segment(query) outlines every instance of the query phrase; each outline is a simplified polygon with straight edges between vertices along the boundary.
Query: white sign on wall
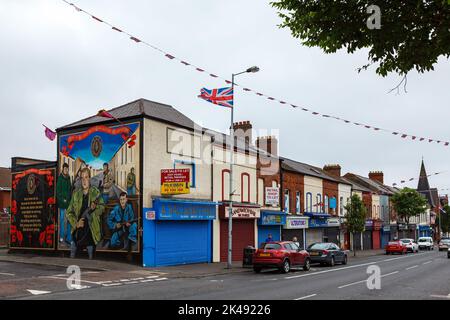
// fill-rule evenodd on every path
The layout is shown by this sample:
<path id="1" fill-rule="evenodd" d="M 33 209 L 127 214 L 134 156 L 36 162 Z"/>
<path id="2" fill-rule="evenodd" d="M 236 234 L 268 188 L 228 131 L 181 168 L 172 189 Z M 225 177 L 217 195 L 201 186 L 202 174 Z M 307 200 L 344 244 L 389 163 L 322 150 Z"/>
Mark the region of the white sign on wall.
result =
<path id="1" fill-rule="evenodd" d="M 265 190 L 265 201 L 266 205 L 279 206 L 279 188 L 271 187 L 266 187 Z"/>

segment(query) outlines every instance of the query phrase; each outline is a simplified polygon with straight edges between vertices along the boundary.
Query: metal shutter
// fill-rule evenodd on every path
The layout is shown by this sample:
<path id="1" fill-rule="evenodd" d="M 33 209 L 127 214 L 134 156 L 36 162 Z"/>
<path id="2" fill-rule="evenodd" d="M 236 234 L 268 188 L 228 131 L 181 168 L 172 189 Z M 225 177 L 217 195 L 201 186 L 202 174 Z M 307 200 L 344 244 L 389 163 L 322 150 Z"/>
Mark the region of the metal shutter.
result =
<path id="1" fill-rule="evenodd" d="M 243 251 L 245 247 L 250 246 L 255 247 L 255 232 L 254 228 L 255 220 L 246 220 L 242 219 L 238 220 L 233 219 L 233 229 L 232 234 L 233 238 L 232 247 L 232 261 L 243 261 Z M 228 220 L 221 220 L 220 225 L 220 256 L 221 262 L 226 262 L 228 259 Z"/>

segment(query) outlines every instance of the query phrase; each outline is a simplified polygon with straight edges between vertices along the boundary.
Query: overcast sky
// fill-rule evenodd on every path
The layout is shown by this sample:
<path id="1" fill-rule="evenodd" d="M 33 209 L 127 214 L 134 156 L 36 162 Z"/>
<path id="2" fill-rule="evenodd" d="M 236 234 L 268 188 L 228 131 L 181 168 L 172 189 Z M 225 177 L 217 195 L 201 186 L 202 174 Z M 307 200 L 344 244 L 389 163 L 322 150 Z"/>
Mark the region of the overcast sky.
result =
<path id="1" fill-rule="evenodd" d="M 411 73 L 408 78 L 407 94 L 386 93 L 401 80 L 397 75 L 381 79 L 372 69 L 359 74 L 355 69 L 367 63 L 366 52 L 349 55 L 344 52 L 328 56 L 319 50 L 303 46 L 291 36 L 289 30 L 277 28 L 280 20 L 268 1 L 258 0 L 237 1 L 193 0 L 141 0 L 73 0 L 82 8 L 181 58 L 225 77 L 255 64 L 262 70 L 258 73 L 241 75 L 237 82 L 290 102 L 322 112 L 377 126 L 427 137 L 450 141 L 449 123 L 450 69 L 449 61 L 442 58 L 434 71 L 424 74 Z M 195 72 L 142 45 L 136 44 L 105 26 L 76 11 L 59 0 L 0 0 L 0 103 L 1 149 L 0 166 L 10 166 L 10 157 L 21 156 L 54 160 L 56 156 L 56 143 L 48 141 L 44 136 L 42 124 L 56 128 L 92 115 L 102 108 L 112 108 L 139 98 L 144 98 L 172 105 L 198 123 L 206 127 L 223 131 L 229 126 L 229 110 L 209 104 L 197 98 L 201 87 L 222 87 L 224 82 Z M 383 170 L 387 184 L 418 176 L 422 155 L 429 173 L 445 170 L 449 172 L 429 179 L 431 185 L 440 188 L 450 188 L 450 148 L 435 144 L 407 141 L 383 132 L 378 133 L 341 122 L 316 116 L 254 96 L 237 90 L 235 97 L 235 120 L 250 120 L 255 129 L 280 130 L 280 155 L 317 166 L 338 163 L 343 167 L 343 173 L 352 172 L 366 176 L 370 170 Z M 416 181 L 405 186 L 416 186 Z"/>

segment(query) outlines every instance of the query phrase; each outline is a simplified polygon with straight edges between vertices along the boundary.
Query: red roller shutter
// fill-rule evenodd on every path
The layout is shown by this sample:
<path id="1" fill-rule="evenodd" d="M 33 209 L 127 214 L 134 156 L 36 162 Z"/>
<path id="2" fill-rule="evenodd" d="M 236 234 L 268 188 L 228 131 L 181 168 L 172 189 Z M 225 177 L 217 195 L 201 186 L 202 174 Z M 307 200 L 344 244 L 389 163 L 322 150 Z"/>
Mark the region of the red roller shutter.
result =
<path id="1" fill-rule="evenodd" d="M 380 231 L 378 230 L 374 231 L 373 232 L 372 237 L 373 245 L 373 250 L 380 249 Z"/>
<path id="2" fill-rule="evenodd" d="M 255 231 L 254 227 L 255 221 L 251 219 L 250 220 L 238 219 L 233 219 L 233 227 L 232 260 L 235 261 L 243 261 L 243 251 L 245 247 L 250 246 L 255 246 Z M 228 259 L 228 220 L 221 220 L 220 225 L 220 256 L 221 262 L 226 262 Z"/>

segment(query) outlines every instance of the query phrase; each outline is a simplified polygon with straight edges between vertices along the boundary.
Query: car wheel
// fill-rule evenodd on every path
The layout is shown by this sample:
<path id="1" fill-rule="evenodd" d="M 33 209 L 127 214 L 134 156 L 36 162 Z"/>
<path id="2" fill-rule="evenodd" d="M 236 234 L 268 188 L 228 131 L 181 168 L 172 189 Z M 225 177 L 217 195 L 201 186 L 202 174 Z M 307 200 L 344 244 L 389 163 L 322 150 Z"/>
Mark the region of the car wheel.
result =
<path id="1" fill-rule="evenodd" d="M 347 265 L 347 261 L 348 263 L 347 258 L 348 260 L 347 256 L 348 255 L 345 255 L 342 263 L 343 265 Z"/>
<path id="2" fill-rule="evenodd" d="M 262 269 L 263 268 L 258 267 L 254 267 L 253 269 L 255 273 L 260 273 Z"/>
<path id="3" fill-rule="evenodd" d="M 305 271 L 309 271 L 311 267 L 311 263 L 309 258 L 308 257 L 305 261 L 305 263 L 303 269 Z"/>
<path id="4" fill-rule="evenodd" d="M 391 253 L 387 252 L 384 254 L 388 255 Z"/>
<path id="5" fill-rule="evenodd" d="M 332 268 L 333 267 L 335 266 L 335 258 L 333 257 L 332 256 L 329 264 Z"/>
<path id="6" fill-rule="evenodd" d="M 290 264 L 289 260 L 286 259 L 283 263 L 283 264 L 280 271 L 283 273 L 289 273 L 290 269 Z"/>

